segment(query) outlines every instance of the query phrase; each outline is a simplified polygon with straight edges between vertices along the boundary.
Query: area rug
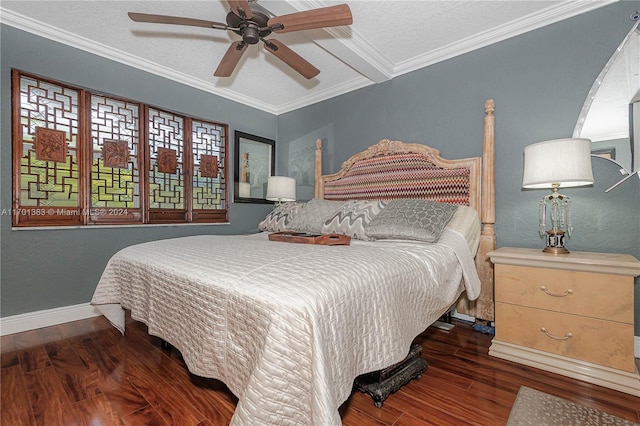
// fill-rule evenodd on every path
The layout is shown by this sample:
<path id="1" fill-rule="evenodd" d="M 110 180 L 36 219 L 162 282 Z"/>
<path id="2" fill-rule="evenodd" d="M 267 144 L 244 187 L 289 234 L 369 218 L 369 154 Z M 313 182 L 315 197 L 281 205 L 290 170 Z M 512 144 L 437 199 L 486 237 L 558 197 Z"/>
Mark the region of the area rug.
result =
<path id="1" fill-rule="evenodd" d="M 516 400 L 511 410 L 507 426 L 553 426 L 557 425 L 566 426 L 638 426 L 640 424 L 608 414 L 597 409 L 586 407 L 567 400 L 523 386 L 521 386 L 518 392 Z"/>

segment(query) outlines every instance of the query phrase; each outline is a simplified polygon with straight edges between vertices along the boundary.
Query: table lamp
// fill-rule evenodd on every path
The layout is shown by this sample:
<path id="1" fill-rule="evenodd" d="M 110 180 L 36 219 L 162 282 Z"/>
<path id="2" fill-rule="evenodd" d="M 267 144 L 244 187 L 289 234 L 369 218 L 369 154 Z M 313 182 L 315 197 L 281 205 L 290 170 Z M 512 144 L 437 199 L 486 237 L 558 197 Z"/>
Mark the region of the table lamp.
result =
<path id="1" fill-rule="evenodd" d="M 276 205 L 280 205 L 282 202 L 295 201 L 296 199 L 296 181 L 294 178 L 282 176 L 272 176 L 268 178 L 266 199 L 270 201 L 276 201 Z"/>
<path id="2" fill-rule="evenodd" d="M 573 139 L 567 138 L 535 143 L 524 148 L 524 168 L 522 188 L 552 188 L 552 193 L 542 198 L 539 204 L 539 233 L 541 237 L 546 239 L 546 247 L 542 250 L 547 253 L 560 254 L 570 253 L 564 246 L 566 237 L 570 237 L 573 231 L 571 223 L 571 201 L 569 197 L 558 192 L 559 188 L 589 185 L 594 182 L 591 164 L 591 141 L 587 139 Z M 547 218 L 550 222 L 550 229 L 547 229 Z"/>

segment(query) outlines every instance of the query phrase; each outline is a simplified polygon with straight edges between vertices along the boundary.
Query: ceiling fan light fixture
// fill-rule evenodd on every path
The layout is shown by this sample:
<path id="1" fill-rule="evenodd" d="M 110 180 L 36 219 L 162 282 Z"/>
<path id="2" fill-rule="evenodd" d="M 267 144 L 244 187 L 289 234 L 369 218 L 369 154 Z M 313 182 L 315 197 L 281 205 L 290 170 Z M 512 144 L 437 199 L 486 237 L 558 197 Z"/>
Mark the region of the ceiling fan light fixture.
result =
<path id="1" fill-rule="evenodd" d="M 242 34 L 242 38 L 244 42 L 251 45 L 256 44 L 260 40 L 260 36 L 258 27 L 253 22 L 249 22 L 245 28 L 241 30 Z"/>

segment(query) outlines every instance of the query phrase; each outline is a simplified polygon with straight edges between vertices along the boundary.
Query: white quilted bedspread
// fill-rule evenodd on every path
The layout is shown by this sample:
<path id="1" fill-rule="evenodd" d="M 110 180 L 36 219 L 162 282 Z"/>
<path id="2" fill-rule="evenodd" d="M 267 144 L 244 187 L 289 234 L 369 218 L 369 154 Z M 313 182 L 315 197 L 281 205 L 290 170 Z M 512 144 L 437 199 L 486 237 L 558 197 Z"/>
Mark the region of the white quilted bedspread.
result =
<path id="1" fill-rule="evenodd" d="M 132 317 L 148 325 L 149 333 L 163 338 L 180 350 L 189 369 L 193 374 L 222 380 L 239 399 L 231 425 L 299 425 L 320 426 L 341 424 L 338 408 L 349 396 L 355 376 L 386 367 L 404 358 L 413 339 L 447 310 L 465 288 L 472 299 L 478 296 L 480 284 L 465 240 L 455 231 L 445 231 L 437 244 L 393 241 L 368 242 L 353 240 L 350 246 L 322 246 L 268 241 L 266 233 L 249 236 L 225 236 L 205 235 L 150 242 L 125 248 L 113 256 L 102 275 L 92 301 L 120 331 L 124 333 L 124 308 L 131 310 Z"/>

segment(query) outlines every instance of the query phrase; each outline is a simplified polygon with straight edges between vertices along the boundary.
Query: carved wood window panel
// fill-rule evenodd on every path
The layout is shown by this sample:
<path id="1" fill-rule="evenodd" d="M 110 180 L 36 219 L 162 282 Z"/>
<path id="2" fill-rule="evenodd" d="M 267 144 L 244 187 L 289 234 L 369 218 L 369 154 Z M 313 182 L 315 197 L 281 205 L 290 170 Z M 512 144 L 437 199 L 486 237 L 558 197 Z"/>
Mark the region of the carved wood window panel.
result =
<path id="1" fill-rule="evenodd" d="M 12 216 L 14 226 L 65 225 L 82 225 L 82 218 L 76 214 L 84 201 L 81 188 L 82 147 L 78 143 L 79 126 L 84 117 L 80 106 L 83 101 L 81 90 L 61 84 L 40 79 L 26 75 L 20 76 L 14 71 L 12 75 L 12 96 L 13 118 L 12 124 L 13 142 L 13 190 Z M 56 146 L 61 141 L 65 147 Z"/>
<path id="2" fill-rule="evenodd" d="M 139 103 L 115 98 L 100 94 L 89 94 L 90 116 L 90 143 L 91 149 L 88 155 L 91 167 L 91 174 L 88 180 L 90 191 L 90 202 L 88 220 L 92 224 L 142 223 L 144 193 L 141 189 L 142 178 L 141 173 L 143 158 L 143 150 L 140 142 L 144 135 L 140 128 L 141 115 L 143 108 Z"/>
<path id="3" fill-rule="evenodd" d="M 185 134 L 185 117 L 172 113 L 149 107 L 148 112 L 149 167 L 147 171 L 149 178 L 148 184 L 149 192 L 149 222 L 153 223 L 162 222 L 181 222 L 188 221 L 188 207 L 186 201 L 186 195 L 187 187 L 185 179 L 187 173 L 185 148 L 189 145 L 188 134 Z"/>
<path id="4" fill-rule="evenodd" d="M 191 163 L 193 164 L 192 175 L 191 211 L 193 216 L 192 220 L 196 221 L 221 220 L 220 213 L 227 210 L 227 183 L 225 170 L 227 170 L 227 128 L 200 120 L 190 119 L 191 133 Z"/>
<path id="5" fill-rule="evenodd" d="M 45 226 L 164 223 L 216 223 L 228 221 L 227 187 L 227 142 L 228 126 L 161 110 L 141 103 L 79 88 L 12 69 L 12 121 L 13 195 L 12 212 L 13 226 Z"/>

